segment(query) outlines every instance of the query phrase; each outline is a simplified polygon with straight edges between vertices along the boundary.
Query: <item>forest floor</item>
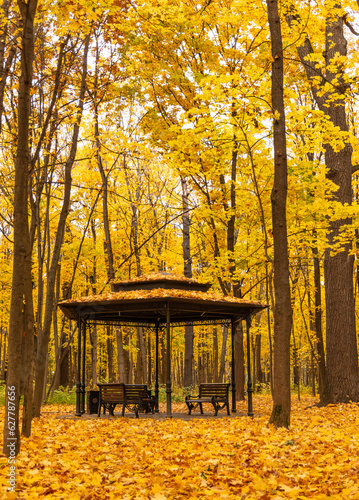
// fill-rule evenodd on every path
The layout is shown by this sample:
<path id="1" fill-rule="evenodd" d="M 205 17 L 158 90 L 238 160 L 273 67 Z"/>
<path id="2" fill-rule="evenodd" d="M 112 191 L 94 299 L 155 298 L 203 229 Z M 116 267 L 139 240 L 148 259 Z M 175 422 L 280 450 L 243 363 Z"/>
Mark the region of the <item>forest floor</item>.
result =
<path id="1" fill-rule="evenodd" d="M 41 419 L 34 419 L 31 438 L 22 438 L 21 451 L 16 461 L 17 475 L 16 494 L 6 492 L 9 469 L 6 457 L 1 456 L 0 483 L 5 495 L 0 498 L 86 500 L 94 499 L 153 500 L 178 499 L 280 499 L 284 498 L 305 499 L 359 499 L 359 404 L 335 405 L 322 408 L 315 407 L 316 399 L 303 395 L 300 402 L 293 395 L 292 404 L 291 428 L 275 430 L 268 422 L 272 405 L 270 396 L 256 396 L 254 400 L 255 417 L 240 416 L 236 418 L 198 419 L 194 416 L 190 421 L 175 418 L 158 420 L 147 418 L 57 418 L 61 415 L 75 413 L 72 406 L 45 406 Z M 174 412 L 186 412 L 185 405 L 174 403 Z M 246 401 L 238 404 L 239 414 L 246 413 Z M 4 407 L 0 407 L 0 415 L 3 422 Z"/>

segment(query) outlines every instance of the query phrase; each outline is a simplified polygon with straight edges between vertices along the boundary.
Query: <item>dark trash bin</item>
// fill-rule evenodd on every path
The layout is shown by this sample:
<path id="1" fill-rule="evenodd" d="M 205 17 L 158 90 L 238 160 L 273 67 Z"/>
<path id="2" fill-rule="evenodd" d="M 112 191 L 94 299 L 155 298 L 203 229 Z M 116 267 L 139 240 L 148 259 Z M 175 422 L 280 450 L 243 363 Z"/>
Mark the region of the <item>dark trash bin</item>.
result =
<path id="1" fill-rule="evenodd" d="M 93 390 L 87 392 L 87 413 L 90 414 L 97 414 L 98 410 L 99 396 L 99 391 L 95 390 Z"/>

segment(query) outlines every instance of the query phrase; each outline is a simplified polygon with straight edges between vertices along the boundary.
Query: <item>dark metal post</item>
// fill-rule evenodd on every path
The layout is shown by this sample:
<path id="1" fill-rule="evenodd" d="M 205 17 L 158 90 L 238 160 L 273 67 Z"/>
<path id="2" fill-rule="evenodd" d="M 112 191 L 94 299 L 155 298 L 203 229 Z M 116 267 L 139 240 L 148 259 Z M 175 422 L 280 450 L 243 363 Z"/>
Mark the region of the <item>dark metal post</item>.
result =
<path id="1" fill-rule="evenodd" d="M 231 374 L 232 378 L 231 382 L 232 386 L 232 412 L 236 414 L 236 393 L 235 372 L 235 332 L 236 326 L 234 318 L 232 318 L 231 321 L 231 332 L 232 350 L 231 355 L 232 353 L 232 367 Z"/>
<path id="2" fill-rule="evenodd" d="M 170 327 L 170 306 L 167 302 L 166 317 L 166 322 L 167 356 L 167 372 L 166 395 L 166 411 L 167 409 L 166 415 L 168 418 L 172 418 L 171 401 L 171 392 L 172 394 L 171 385 L 171 350 Z"/>
<path id="3" fill-rule="evenodd" d="M 81 413 L 84 414 L 85 412 L 85 382 L 86 362 L 86 321 L 84 321 L 83 324 L 83 337 L 82 366 L 82 374 L 81 395 Z"/>
<path id="4" fill-rule="evenodd" d="M 78 316 L 77 324 L 78 326 L 78 361 L 77 374 L 76 395 L 76 411 L 75 415 L 78 416 L 82 416 L 81 409 L 81 326 L 82 324 L 80 316 Z"/>
<path id="5" fill-rule="evenodd" d="M 253 405 L 252 400 L 253 390 L 252 383 L 251 368 L 250 347 L 251 349 L 250 342 L 250 335 L 251 317 L 249 314 L 246 319 L 247 341 L 247 377 L 248 381 L 247 385 L 248 399 L 248 416 L 254 417 L 253 416 Z"/>
<path id="6" fill-rule="evenodd" d="M 156 334 L 156 339 L 155 343 L 156 347 L 155 346 L 156 351 L 155 358 L 155 412 L 158 413 L 159 411 L 159 324 L 157 320 L 155 327 L 157 329 L 155 330 Z"/>

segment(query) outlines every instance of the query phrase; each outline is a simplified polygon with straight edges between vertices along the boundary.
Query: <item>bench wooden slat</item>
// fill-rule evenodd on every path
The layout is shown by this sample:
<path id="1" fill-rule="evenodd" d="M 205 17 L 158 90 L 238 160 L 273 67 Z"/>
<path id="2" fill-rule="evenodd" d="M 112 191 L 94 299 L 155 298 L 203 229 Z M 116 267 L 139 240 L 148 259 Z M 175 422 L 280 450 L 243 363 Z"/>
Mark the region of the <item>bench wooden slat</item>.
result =
<path id="1" fill-rule="evenodd" d="M 204 383 L 199 385 L 199 394 L 196 396 L 186 396 L 185 401 L 189 410 L 189 414 L 190 416 L 192 411 L 199 406 L 201 414 L 203 414 L 203 403 L 212 403 L 215 411 L 216 416 L 220 410 L 226 408 L 228 416 L 230 414 L 229 407 L 229 390 L 230 384 L 228 383 L 225 384 L 221 383 Z"/>
<path id="2" fill-rule="evenodd" d="M 147 389 L 147 385 L 139 384 L 107 383 L 98 384 L 99 388 L 99 397 L 98 416 L 100 416 L 102 407 L 103 407 L 104 415 L 107 407 L 112 416 L 117 403 L 122 405 L 122 416 L 124 416 L 125 410 L 126 408 L 135 412 L 137 419 L 138 417 L 138 412 L 142 410 L 147 412 L 150 411 L 154 412 L 155 401 Z"/>

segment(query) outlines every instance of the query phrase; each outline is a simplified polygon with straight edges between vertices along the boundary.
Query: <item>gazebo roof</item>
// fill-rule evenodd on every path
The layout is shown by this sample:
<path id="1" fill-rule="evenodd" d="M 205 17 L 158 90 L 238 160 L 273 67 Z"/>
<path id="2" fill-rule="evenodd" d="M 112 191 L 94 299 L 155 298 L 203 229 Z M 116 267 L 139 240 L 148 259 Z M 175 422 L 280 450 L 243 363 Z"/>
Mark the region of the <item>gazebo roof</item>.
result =
<path id="1" fill-rule="evenodd" d="M 211 285 L 177 275 L 166 273 L 152 273 L 133 280 L 112 283 L 112 292 L 100 295 L 95 295 L 62 301 L 59 306 L 66 316 L 70 319 L 82 318 L 87 320 L 108 323 L 112 322 L 121 323 L 149 324 L 166 323 L 167 308 L 170 307 L 171 323 L 202 323 L 222 321 L 233 318 L 245 318 L 254 313 L 258 312 L 267 306 L 259 302 L 227 296 L 219 293 L 206 291 Z"/>

